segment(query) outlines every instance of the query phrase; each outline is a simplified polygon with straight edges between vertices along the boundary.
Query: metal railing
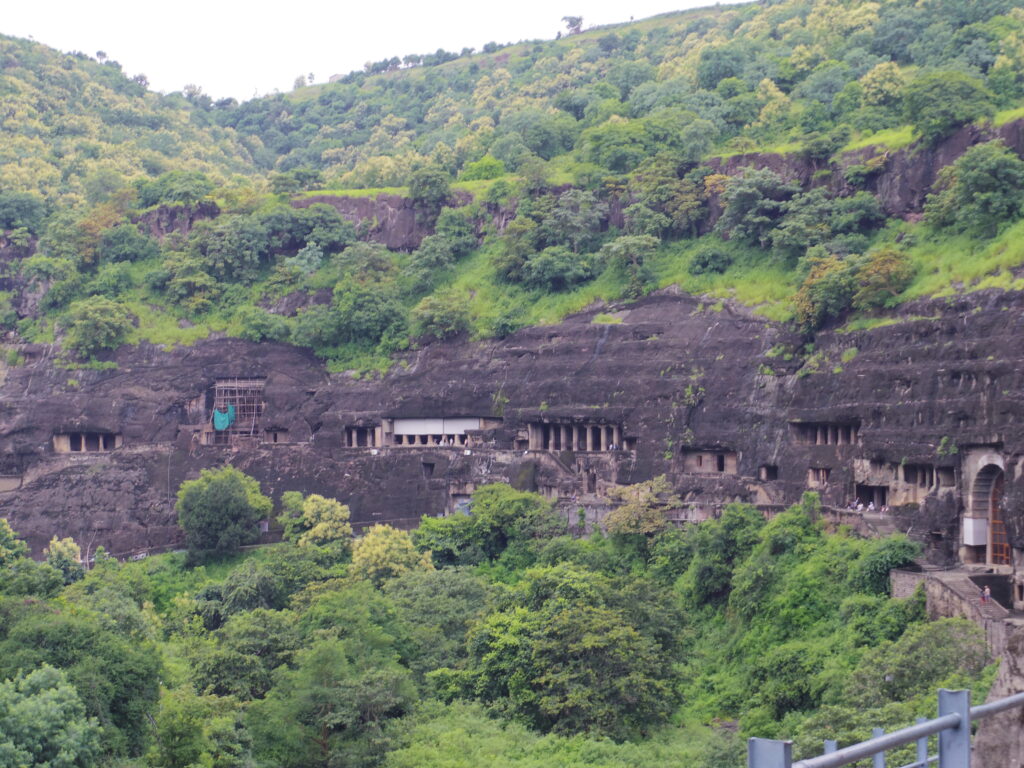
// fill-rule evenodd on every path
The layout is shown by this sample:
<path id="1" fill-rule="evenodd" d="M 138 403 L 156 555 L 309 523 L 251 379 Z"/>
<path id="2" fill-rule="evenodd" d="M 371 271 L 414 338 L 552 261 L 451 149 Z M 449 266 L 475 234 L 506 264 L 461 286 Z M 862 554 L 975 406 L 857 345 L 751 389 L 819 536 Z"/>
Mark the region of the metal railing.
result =
<path id="1" fill-rule="evenodd" d="M 935 763 L 940 768 L 969 768 L 971 751 L 970 734 L 970 723 L 1015 707 L 1024 707 L 1024 692 L 976 707 L 970 707 L 970 691 L 940 689 L 938 693 L 938 717 L 930 720 L 920 719 L 915 725 L 887 734 L 876 728 L 872 739 L 839 749 L 834 741 L 825 741 L 825 754 L 793 763 L 792 757 L 792 741 L 752 738 L 748 742 L 748 768 L 838 768 L 869 757 L 873 758 L 873 768 L 885 768 L 885 754 L 887 750 L 917 742 L 916 761 L 901 768 L 924 768 Z M 936 755 L 928 756 L 928 737 L 938 734 L 938 751 Z"/>

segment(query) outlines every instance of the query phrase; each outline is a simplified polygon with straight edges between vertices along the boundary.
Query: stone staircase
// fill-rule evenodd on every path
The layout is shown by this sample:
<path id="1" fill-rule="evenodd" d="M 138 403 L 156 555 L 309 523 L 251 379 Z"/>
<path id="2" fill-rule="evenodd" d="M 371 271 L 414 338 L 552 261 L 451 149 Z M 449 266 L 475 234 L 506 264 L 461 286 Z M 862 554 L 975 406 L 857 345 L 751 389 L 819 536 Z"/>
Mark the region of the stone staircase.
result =
<path id="1" fill-rule="evenodd" d="M 873 533 L 879 537 L 885 537 L 902 531 L 896 527 L 891 516 L 884 515 L 878 512 L 869 512 L 865 511 L 861 513 L 864 522 Z"/>

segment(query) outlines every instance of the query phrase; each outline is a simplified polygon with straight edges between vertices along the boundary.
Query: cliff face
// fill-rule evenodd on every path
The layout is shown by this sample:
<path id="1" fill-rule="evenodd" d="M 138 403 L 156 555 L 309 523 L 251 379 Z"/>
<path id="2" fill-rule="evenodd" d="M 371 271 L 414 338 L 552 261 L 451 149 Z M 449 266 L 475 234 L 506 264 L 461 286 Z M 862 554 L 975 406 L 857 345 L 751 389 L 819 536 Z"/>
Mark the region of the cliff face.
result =
<path id="1" fill-rule="evenodd" d="M 331 205 L 345 218 L 353 223 L 367 228 L 367 238 L 383 244 L 389 249 L 399 251 L 411 251 L 418 248 L 423 238 L 433 231 L 428 223 L 417 217 L 413 202 L 410 198 L 387 194 L 383 194 L 372 197 L 355 197 L 324 194 L 292 200 L 293 207 L 305 208 L 317 203 Z M 452 205 L 464 205 L 471 202 L 471 196 L 463 192 L 455 192 L 452 197 Z"/>
<path id="2" fill-rule="evenodd" d="M 927 195 L 931 190 L 940 170 L 954 161 L 973 145 L 999 138 L 1018 154 L 1024 156 L 1024 120 L 1016 120 L 995 128 L 966 125 L 934 146 L 913 145 L 894 150 L 879 146 L 871 146 L 838 156 L 833 162 L 815 162 L 799 154 L 748 153 L 724 158 L 714 158 L 709 164 L 716 172 L 731 176 L 738 175 L 745 168 L 770 169 L 784 178 L 797 181 L 804 187 L 826 185 L 833 194 L 849 194 L 854 191 L 845 180 L 844 171 L 850 167 L 874 161 L 874 171 L 867 179 L 867 189 L 877 196 L 885 213 L 890 216 L 909 218 L 921 213 Z M 712 216 L 705 226 L 709 231 L 722 211 L 716 200 L 712 200 L 710 208 Z"/>
<path id="3" fill-rule="evenodd" d="M 1024 546 L 1024 489 L 1017 464 L 1024 447 L 1022 390 L 1024 298 L 1017 294 L 983 293 L 908 307 L 906 320 L 870 331 L 822 336 L 812 359 L 798 355 L 803 340 L 745 311 L 728 306 L 719 312 L 690 296 L 663 293 L 627 306 L 601 308 L 621 322 L 595 325 L 595 309 L 553 326 L 526 329 L 500 342 L 434 344 L 410 354 L 381 381 L 327 374 L 313 356 L 290 346 L 214 339 L 189 348 L 123 347 L 113 355 L 116 371 L 67 371 L 54 366 L 46 347 L 25 347 L 26 364 L 5 370 L 0 402 L 0 512 L 38 551 L 52 535 L 70 536 L 118 553 L 179 542 L 173 509 L 175 488 L 204 468 L 230 462 L 258 478 L 273 495 L 293 489 L 335 496 L 351 505 L 354 522 L 414 526 L 421 515 L 451 512 L 480 484 L 502 480 L 599 515 L 604 487 L 668 475 L 687 503 L 679 519 L 702 519 L 736 499 L 776 509 L 812 487 L 831 505 L 842 506 L 855 497 L 891 506 L 897 526 L 928 542 L 933 559 L 949 561 L 958 555 L 962 512 L 976 505 L 977 476 L 997 466 L 1004 479 L 1006 517 L 1013 545 Z M 220 446 L 209 424 L 219 384 L 258 381 L 263 405 L 258 418 Z M 396 445 L 402 425 L 442 419 L 475 420 L 465 445 L 438 445 L 431 434 L 415 445 Z"/>

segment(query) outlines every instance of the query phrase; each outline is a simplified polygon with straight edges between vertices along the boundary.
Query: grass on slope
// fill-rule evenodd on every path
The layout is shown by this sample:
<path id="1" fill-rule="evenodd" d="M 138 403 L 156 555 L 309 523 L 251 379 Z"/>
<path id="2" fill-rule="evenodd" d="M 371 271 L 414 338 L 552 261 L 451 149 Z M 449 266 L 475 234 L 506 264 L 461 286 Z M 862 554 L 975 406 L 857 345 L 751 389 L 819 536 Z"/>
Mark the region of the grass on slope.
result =
<path id="1" fill-rule="evenodd" d="M 840 153 L 849 152 L 873 146 L 883 147 L 890 150 L 900 149 L 909 145 L 915 140 L 913 128 L 909 125 L 895 128 L 866 133 L 858 136 L 850 141 L 841 149 Z"/>
<path id="2" fill-rule="evenodd" d="M 989 288 L 1000 288 L 1010 290 L 1024 290 L 1024 279 L 1014 276 L 1012 270 L 1024 264 L 1024 219 L 1008 227 L 992 240 L 981 241 L 962 235 L 923 238 L 908 250 L 917 271 L 915 279 L 900 298 L 905 300 L 929 296 L 944 296 Z"/>

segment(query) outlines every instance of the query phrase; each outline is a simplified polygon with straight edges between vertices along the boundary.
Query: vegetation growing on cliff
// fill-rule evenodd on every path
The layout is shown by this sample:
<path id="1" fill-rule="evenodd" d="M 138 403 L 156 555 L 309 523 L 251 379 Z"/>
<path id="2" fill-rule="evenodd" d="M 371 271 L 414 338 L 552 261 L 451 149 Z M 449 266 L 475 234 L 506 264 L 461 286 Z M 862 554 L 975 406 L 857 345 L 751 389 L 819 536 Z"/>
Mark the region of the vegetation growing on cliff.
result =
<path id="1" fill-rule="evenodd" d="M 597 300 L 630 299 L 667 284 L 741 301 L 776 320 L 795 320 L 808 333 L 851 312 L 880 313 L 906 297 L 981 286 L 1019 287 L 1009 270 L 1024 260 L 998 240 L 1020 216 L 1017 157 L 994 133 L 1024 100 L 1024 13 L 1010 1 L 785 2 L 708 8 L 574 34 L 558 40 L 387 58 L 331 82 L 247 102 L 213 101 L 194 86 L 167 97 L 147 92 L 144 77 L 127 78 L 115 62 L 53 51 L 27 41 L 0 37 L 6 103 L 0 169 L 0 216 L 5 270 L 33 300 L 7 300 L 0 322 L 17 339 L 61 342 L 84 357 L 127 342 L 187 343 L 217 331 L 257 341 L 285 341 L 313 348 L 337 369 L 386 366 L 389 356 L 411 345 L 454 336 L 501 337 L 526 324 L 552 322 Z M 973 121 L 983 141 L 941 173 L 921 224 L 893 220 L 879 199 L 877 181 L 898 149 L 922 153 Z M 367 242 L 381 221 L 370 216 L 354 224 L 322 201 L 299 209 L 290 203 L 323 189 L 372 197 L 386 188 L 408 195 L 417 219 L 404 250 L 392 251 Z M 117 311 L 98 311 L 101 299 L 119 305 Z"/>
<path id="2" fill-rule="evenodd" d="M 298 523 L 289 542 L 187 568 L 185 555 L 164 555 L 121 565 L 98 551 L 92 570 L 70 585 L 51 564 L 30 562 L 12 537 L 5 540 L 0 583 L 0 677 L 0 698 L 11 704 L 5 727 L 16 748 L 46 754 L 52 739 L 62 739 L 82 768 L 102 764 L 166 766 L 476 766 L 482 762 L 528 766 L 557 764 L 611 768 L 630 765 L 732 765 L 741 763 L 746 735 L 795 737 L 800 753 L 814 753 L 823 738 L 861 739 L 875 726 L 901 726 L 930 711 L 939 684 L 984 691 L 993 676 L 981 630 L 962 620 L 925 621 L 922 594 L 900 600 L 888 598 L 887 572 L 918 554 L 905 536 L 866 542 L 844 529 L 826 530 L 815 495 L 769 521 L 751 507 L 730 504 L 718 519 L 679 530 L 665 524 L 665 510 L 678 502 L 656 482 L 631 495 L 620 522 L 609 535 L 572 536 L 542 497 L 496 485 L 477 490 L 470 515 L 428 521 L 413 535 L 376 525 L 349 547 L 334 534 L 346 534 L 347 510 L 330 499 L 292 494 L 284 503 L 284 519 Z M 49 725 L 30 745 L 21 738 L 19 714 L 29 702 Z M 326 525 L 326 540 L 306 535 Z M 74 723 L 73 738 L 60 734 Z"/>

